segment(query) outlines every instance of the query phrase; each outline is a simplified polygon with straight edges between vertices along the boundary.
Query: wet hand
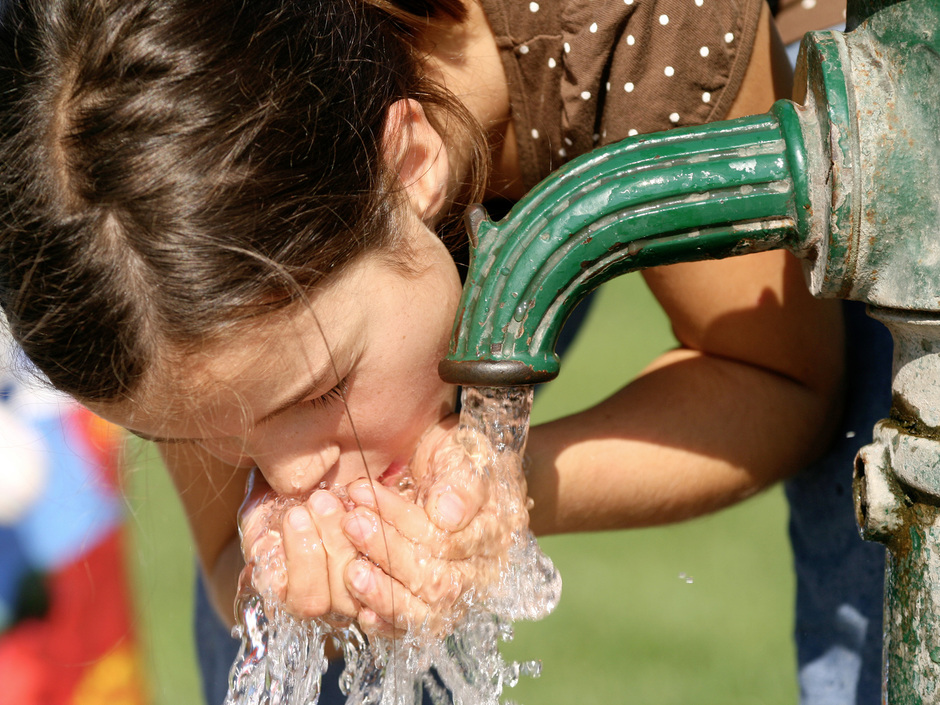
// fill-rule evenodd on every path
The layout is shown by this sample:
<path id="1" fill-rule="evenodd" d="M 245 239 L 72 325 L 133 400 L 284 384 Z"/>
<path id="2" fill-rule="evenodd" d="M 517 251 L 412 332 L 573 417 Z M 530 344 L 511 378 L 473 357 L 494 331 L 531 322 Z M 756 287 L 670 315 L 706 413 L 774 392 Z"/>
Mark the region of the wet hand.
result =
<path id="1" fill-rule="evenodd" d="M 421 628 L 437 635 L 451 631 L 466 607 L 466 598 L 483 599 L 499 579 L 514 538 L 527 527 L 525 484 L 520 467 L 494 469 L 495 455 L 486 440 L 478 436 L 457 438 L 453 427 L 439 427 L 440 432 L 429 436 L 423 452 L 416 454 L 413 467 L 418 486 L 416 504 L 390 489 L 360 481 L 348 486 L 349 499 L 357 506 L 343 519 L 344 532 L 364 557 L 350 564 L 346 577 L 349 589 L 362 606 L 359 624 L 385 632 Z M 518 460 L 505 457 L 502 462 Z"/>
<path id="2" fill-rule="evenodd" d="M 337 495 L 325 490 L 317 490 L 303 502 L 279 496 L 270 488 L 258 472 L 254 471 L 250 480 L 249 491 L 241 510 L 239 521 L 246 566 L 241 582 L 249 581 L 256 591 L 284 605 L 288 612 L 301 619 L 324 618 L 329 622 L 341 625 L 358 617 L 359 605 L 347 589 L 344 577 L 348 566 L 359 553 L 343 533 L 341 522 L 347 510 Z"/>
<path id="3" fill-rule="evenodd" d="M 439 528 L 452 532 L 459 531 L 467 527 L 476 516 L 488 498 L 490 488 L 487 473 L 470 456 L 467 449 L 457 437 L 459 415 L 452 414 L 437 424 L 424 435 L 411 462 L 411 473 L 422 489 L 422 495 L 419 499 L 429 519 Z"/>

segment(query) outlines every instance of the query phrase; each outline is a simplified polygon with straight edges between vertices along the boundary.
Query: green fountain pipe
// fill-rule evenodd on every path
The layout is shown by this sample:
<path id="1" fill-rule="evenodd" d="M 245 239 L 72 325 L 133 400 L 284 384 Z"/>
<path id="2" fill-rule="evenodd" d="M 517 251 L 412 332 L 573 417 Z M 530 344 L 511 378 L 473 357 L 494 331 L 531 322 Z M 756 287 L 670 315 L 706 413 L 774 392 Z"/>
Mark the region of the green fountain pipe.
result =
<path id="1" fill-rule="evenodd" d="M 632 138 L 582 156 L 540 183 L 499 223 L 490 222 L 479 209 L 470 218 L 474 251 L 449 353 L 439 368 L 443 378 L 454 383 L 485 385 L 531 384 L 553 378 L 559 369 L 553 348 L 562 324 L 579 298 L 608 279 L 639 268 L 785 247 L 803 259 L 813 294 L 860 300 L 880 307 L 940 311 L 940 252 L 935 244 L 940 218 L 935 196 L 940 188 L 940 112 L 937 108 L 939 0 L 859 1 L 849 7 L 852 18 L 869 17 L 856 32 L 816 32 L 805 37 L 798 69 L 799 103 L 778 101 L 767 115 Z"/>
<path id="2" fill-rule="evenodd" d="M 747 253 L 787 246 L 806 254 L 809 246 L 797 234 L 810 230 L 812 207 L 809 203 L 805 148 L 797 107 L 780 101 L 771 114 L 629 139 L 574 160 L 539 184 L 496 225 L 478 208 L 468 218 L 474 245 L 471 267 L 458 315 L 450 356 L 440 364 L 441 375 L 451 382 L 483 386 L 531 384 L 556 377 L 559 365 L 553 349 L 562 325 L 575 304 L 592 289 L 614 277 L 639 268 Z"/>

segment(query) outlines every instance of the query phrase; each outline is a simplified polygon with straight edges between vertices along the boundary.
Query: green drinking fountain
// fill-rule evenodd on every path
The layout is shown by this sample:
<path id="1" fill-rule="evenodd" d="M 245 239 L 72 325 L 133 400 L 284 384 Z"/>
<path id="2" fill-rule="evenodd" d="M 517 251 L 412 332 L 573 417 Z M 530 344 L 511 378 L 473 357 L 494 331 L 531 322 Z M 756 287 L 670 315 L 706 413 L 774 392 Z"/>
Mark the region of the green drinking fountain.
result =
<path id="1" fill-rule="evenodd" d="M 478 386 L 515 386 L 545 382 L 559 373 L 554 346 L 564 320 L 582 297 L 609 279 L 637 269 L 784 248 L 803 260 L 808 286 L 814 295 L 863 301 L 895 338 L 891 414 L 875 426 L 873 442 L 862 449 L 855 463 L 856 514 L 863 537 L 888 545 L 884 630 L 884 701 L 893 705 L 940 703 L 940 35 L 940 0 L 848 0 L 848 32 L 812 32 L 804 38 L 798 63 L 794 101 L 778 101 L 768 114 L 631 138 L 576 158 L 540 183 L 499 222 L 491 222 L 481 208 L 468 215 L 474 251 L 448 357 L 440 363 L 441 377 L 453 383 Z"/>

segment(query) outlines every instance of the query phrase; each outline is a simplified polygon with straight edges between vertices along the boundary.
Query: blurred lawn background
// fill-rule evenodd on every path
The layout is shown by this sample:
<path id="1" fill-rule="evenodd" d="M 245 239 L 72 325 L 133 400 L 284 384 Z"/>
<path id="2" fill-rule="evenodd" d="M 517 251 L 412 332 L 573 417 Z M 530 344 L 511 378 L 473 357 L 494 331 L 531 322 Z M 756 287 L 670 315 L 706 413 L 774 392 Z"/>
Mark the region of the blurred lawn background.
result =
<path id="1" fill-rule="evenodd" d="M 664 528 L 546 538 L 541 544 L 563 575 L 563 596 L 556 612 L 542 622 L 517 624 L 515 639 L 503 648 L 507 656 L 520 660 L 542 660 L 543 672 L 539 679 L 524 678 L 503 697 L 521 705 L 624 704 L 675 705 L 789 705 L 797 701 L 792 637 L 794 580 L 786 531 L 786 506 L 779 486 L 739 506 L 708 517 Z M 191 633 L 193 570 L 192 550 L 184 519 L 168 479 L 148 448 L 134 452 L 135 462 L 128 481 L 128 501 L 133 520 L 131 548 L 140 614 L 139 624 L 156 705 L 200 705 L 201 701 Z M 538 395 L 532 421 L 544 421 L 591 405 L 626 382 L 657 354 L 675 344 L 668 323 L 637 273 L 610 282 L 597 297 L 586 327 L 565 360 L 560 377 Z"/>

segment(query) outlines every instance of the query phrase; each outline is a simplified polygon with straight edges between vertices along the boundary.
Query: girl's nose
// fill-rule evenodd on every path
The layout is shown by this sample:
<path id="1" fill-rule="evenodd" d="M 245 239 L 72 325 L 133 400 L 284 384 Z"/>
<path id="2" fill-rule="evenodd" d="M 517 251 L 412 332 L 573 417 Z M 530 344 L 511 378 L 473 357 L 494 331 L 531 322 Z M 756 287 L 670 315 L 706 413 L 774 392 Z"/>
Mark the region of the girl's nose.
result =
<path id="1" fill-rule="evenodd" d="M 270 447 L 254 451 L 251 456 L 256 465 L 267 480 L 269 485 L 279 494 L 292 495 L 306 495 L 311 493 L 325 481 L 330 486 L 337 474 L 341 450 L 337 443 L 319 443 L 315 447 L 301 448 L 282 448 Z"/>
<path id="2" fill-rule="evenodd" d="M 257 467 L 275 492 L 287 495 L 301 495 L 310 493 L 325 481 L 331 485 L 337 473 L 341 451 L 340 444 L 333 439 L 317 439 L 311 434 L 304 438 L 292 439 L 276 434 L 252 434 L 246 439 L 227 439 L 223 441 L 207 441 L 200 443 L 213 455 L 223 461 L 239 467 Z"/>

